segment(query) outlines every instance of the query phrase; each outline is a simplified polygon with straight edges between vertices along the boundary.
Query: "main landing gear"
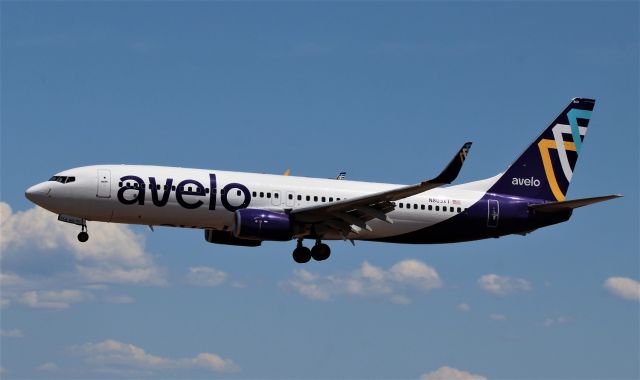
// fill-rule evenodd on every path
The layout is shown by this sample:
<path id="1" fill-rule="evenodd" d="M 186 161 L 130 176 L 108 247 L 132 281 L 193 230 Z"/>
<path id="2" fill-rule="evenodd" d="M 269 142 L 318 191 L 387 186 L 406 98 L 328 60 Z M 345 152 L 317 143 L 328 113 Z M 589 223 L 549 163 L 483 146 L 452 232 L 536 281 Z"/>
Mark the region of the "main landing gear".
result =
<path id="1" fill-rule="evenodd" d="M 292 255 L 295 262 L 300 263 L 305 263 L 309 262 L 311 258 L 317 261 L 323 261 L 329 258 L 331 253 L 330 247 L 326 244 L 322 243 L 320 239 L 316 240 L 316 244 L 310 249 L 302 245 L 303 239 L 298 239 L 297 246 Z"/>
<path id="2" fill-rule="evenodd" d="M 81 242 L 83 243 L 87 241 L 89 238 L 89 236 L 87 232 L 86 233 L 87 228 L 86 224 L 83 224 L 82 227 L 82 231 L 77 235 L 77 239 Z"/>

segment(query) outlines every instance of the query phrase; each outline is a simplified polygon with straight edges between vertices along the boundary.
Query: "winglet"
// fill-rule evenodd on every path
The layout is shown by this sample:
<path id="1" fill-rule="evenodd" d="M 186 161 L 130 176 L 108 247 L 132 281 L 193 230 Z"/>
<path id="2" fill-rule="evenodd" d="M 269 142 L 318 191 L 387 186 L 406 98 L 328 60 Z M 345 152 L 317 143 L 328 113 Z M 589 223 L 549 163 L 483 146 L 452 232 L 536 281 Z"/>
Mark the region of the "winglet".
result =
<path id="1" fill-rule="evenodd" d="M 432 183 L 449 184 L 454 181 L 457 177 L 461 169 L 469 151 L 472 144 L 472 142 L 466 142 L 458 152 L 453 158 L 447 166 L 438 176 L 433 179 L 429 180 L 428 182 Z"/>
<path id="2" fill-rule="evenodd" d="M 283 176 L 289 176 L 290 174 L 290 169 L 286 169 L 286 170 L 283 174 Z"/>

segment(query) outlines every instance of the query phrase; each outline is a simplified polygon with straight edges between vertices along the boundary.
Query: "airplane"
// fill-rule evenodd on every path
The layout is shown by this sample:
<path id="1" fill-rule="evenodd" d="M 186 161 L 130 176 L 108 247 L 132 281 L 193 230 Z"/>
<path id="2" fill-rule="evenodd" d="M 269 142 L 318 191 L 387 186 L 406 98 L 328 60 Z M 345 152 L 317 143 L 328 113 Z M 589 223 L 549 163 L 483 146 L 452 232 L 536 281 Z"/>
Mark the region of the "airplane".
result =
<path id="1" fill-rule="evenodd" d="M 87 221 L 147 225 L 203 229 L 206 242 L 251 247 L 260 246 L 263 241 L 298 241 L 292 255 L 296 263 L 327 260 L 332 252 L 324 241 L 343 240 L 353 243 L 357 240 L 411 244 L 452 243 L 499 237 L 514 234 L 525 235 L 537 229 L 569 220 L 574 209 L 622 196 L 612 195 L 570 200 L 565 199 L 596 100 L 575 97 L 560 114 L 524 152 L 502 173 L 490 178 L 446 187 L 457 178 L 472 144 L 466 142 L 439 175 L 413 185 L 403 185 L 293 176 L 237 172 L 137 165 L 94 165 L 65 170 L 26 190 L 26 197 L 34 203 L 58 215 L 58 220 L 80 226 L 79 242 L 88 241 Z M 303 245 L 305 238 L 316 242 L 311 249 Z"/>

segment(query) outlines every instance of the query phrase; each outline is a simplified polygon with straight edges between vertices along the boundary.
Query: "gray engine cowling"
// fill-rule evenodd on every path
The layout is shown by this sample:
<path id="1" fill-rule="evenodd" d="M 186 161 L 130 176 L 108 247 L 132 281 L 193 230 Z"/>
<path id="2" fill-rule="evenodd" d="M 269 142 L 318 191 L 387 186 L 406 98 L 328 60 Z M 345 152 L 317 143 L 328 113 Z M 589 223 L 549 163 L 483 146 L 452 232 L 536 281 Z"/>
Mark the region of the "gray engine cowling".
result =
<path id="1" fill-rule="evenodd" d="M 239 246 L 253 247 L 260 246 L 262 242 L 259 240 L 255 240 L 241 239 L 234 236 L 232 232 L 228 231 L 221 231 L 209 229 L 205 229 L 205 240 L 211 243 L 220 244 Z"/>
<path id="2" fill-rule="evenodd" d="M 235 237 L 241 239 L 280 241 L 287 241 L 292 239 L 293 233 L 293 227 L 289 215 L 265 210 L 244 208 L 235 211 L 234 224 L 233 232 Z"/>

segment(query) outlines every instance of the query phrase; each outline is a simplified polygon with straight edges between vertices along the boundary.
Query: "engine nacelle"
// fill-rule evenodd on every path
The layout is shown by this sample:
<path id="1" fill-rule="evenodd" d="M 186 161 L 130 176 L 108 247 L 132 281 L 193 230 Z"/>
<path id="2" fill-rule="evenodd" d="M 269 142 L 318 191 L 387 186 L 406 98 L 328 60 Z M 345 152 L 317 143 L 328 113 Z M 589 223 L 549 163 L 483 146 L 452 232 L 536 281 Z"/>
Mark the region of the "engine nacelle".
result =
<path id="1" fill-rule="evenodd" d="M 262 245 L 260 240 L 254 240 L 240 239 L 234 236 L 232 232 L 228 231 L 221 231 L 209 229 L 205 229 L 205 240 L 211 243 L 220 244 L 240 246 L 254 247 Z"/>
<path id="2" fill-rule="evenodd" d="M 288 214 L 269 211 L 265 210 L 244 208 L 235 211 L 235 222 L 233 231 L 235 237 L 241 239 L 280 241 L 287 241 L 292 239 L 293 235 L 293 226 Z"/>

